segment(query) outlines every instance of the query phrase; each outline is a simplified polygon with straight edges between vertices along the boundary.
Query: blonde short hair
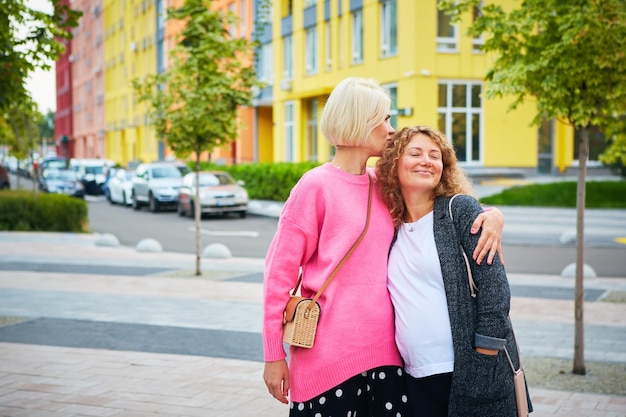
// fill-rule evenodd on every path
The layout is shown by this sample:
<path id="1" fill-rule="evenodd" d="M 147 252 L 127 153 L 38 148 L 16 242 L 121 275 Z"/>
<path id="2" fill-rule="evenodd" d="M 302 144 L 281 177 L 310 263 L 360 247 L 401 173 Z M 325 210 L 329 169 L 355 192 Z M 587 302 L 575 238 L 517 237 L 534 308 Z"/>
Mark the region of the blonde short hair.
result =
<path id="1" fill-rule="evenodd" d="M 388 92 L 379 85 L 375 80 L 355 77 L 349 77 L 340 82 L 332 91 L 324 107 L 321 118 L 321 129 L 327 140 L 334 146 L 361 146 L 368 143 L 372 131 L 385 120 L 390 111 L 391 101 Z"/>

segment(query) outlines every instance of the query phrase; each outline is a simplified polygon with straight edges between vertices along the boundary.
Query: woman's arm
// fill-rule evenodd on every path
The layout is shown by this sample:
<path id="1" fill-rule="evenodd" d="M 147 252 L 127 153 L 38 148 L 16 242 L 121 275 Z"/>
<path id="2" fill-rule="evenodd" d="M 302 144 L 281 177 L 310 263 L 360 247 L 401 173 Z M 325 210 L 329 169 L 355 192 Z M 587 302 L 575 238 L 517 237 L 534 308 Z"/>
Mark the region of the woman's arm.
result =
<path id="1" fill-rule="evenodd" d="M 504 267 L 500 261 L 498 256 L 494 256 L 492 264 L 470 263 L 473 278 L 478 288 L 476 301 L 476 329 L 474 345 L 477 351 L 488 354 L 500 349 L 504 346 L 506 336 L 511 328 L 508 318 L 510 306 L 510 288 Z M 474 218 L 482 213 L 483 209 L 474 198 L 467 196 L 460 196 L 453 201 L 454 222 L 462 246 L 467 254 L 475 252 L 481 238 L 482 230 L 475 234 L 470 233 Z"/>
<path id="2" fill-rule="evenodd" d="M 492 207 L 485 209 L 474 221 L 469 233 L 476 234 L 481 231 L 479 239 L 475 249 L 472 253 L 472 257 L 479 266 L 488 253 L 487 264 L 492 265 L 496 252 L 498 255 L 502 264 L 504 264 L 501 242 L 504 223 L 504 216 L 498 208 Z"/>

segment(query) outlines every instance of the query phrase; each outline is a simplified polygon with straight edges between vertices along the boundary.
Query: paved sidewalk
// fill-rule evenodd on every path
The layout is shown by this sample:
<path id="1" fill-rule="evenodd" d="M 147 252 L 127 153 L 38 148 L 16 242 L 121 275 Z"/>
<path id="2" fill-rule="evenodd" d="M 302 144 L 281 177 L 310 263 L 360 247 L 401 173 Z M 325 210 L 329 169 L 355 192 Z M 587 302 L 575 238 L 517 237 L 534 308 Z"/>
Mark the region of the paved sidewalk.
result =
<path id="1" fill-rule="evenodd" d="M 0 416 L 21 417 L 116 416 L 131 417 L 155 416 L 264 417 L 287 416 L 288 408 L 269 397 L 262 380 L 262 355 L 260 342 L 263 259 L 203 259 L 203 277 L 192 276 L 195 259 L 194 255 L 169 253 L 139 253 L 132 248 L 96 246 L 97 235 L 0 232 L 0 317 L 12 317 L 24 320 L 0 328 Z M 571 358 L 573 345 L 573 306 L 570 295 L 573 281 L 556 276 L 512 274 L 510 278 L 513 295 L 511 312 L 523 356 Z M 586 359 L 625 365 L 626 361 L 626 304 L 599 302 L 608 294 L 626 291 L 625 278 L 592 278 L 585 283 L 588 298 L 585 304 Z M 567 415 L 571 417 L 626 417 L 626 397 L 541 389 L 530 386 L 536 417 Z"/>

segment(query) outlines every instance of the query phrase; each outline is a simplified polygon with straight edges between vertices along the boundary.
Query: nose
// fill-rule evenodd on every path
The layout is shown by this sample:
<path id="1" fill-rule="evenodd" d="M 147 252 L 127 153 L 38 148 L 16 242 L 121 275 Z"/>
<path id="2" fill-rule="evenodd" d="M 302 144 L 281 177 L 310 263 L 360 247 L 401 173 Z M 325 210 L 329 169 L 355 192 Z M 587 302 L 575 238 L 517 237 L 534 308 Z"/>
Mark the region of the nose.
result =
<path id="1" fill-rule="evenodd" d="M 390 134 L 391 134 L 395 133 L 395 129 L 394 128 L 391 124 L 391 120 L 387 120 L 388 130 Z"/>

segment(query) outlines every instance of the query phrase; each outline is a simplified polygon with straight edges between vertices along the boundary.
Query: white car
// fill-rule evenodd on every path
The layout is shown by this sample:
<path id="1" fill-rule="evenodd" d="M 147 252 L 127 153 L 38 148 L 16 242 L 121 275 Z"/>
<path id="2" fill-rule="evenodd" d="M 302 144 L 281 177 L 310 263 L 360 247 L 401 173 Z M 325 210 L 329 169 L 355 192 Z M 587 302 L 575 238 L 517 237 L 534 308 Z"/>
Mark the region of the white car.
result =
<path id="1" fill-rule="evenodd" d="M 164 162 L 158 162 L 156 163 L 145 163 L 139 164 L 136 170 L 136 175 L 133 179 L 133 191 L 132 195 L 133 201 L 132 205 L 135 210 L 139 210 L 144 205 L 148 205 L 151 212 L 156 212 L 162 209 L 171 208 L 176 209 L 178 202 L 178 194 L 182 179 L 182 174 L 175 164 Z"/>
<path id="2" fill-rule="evenodd" d="M 246 217 L 249 197 L 247 191 L 243 186 L 243 181 L 236 181 L 231 175 L 226 172 L 221 171 L 199 172 L 199 188 L 200 206 L 201 214 L 224 214 L 233 212 L 238 214 L 241 218 Z M 180 216 L 188 215 L 194 218 L 195 208 L 194 200 L 196 195 L 196 173 L 192 172 L 184 176 L 179 192 L 177 211 Z"/>
<path id="3" fill-rule="evenodd" d="M 117 169 L 113 177 L 110 178 L 107 184 L 108 190 L 108 197 L 111 204 L 117 204 L 132 205 L 132 195 L 133 185 L 132 181 L 135 176 L 135 171 L 131 170 Z"/>

